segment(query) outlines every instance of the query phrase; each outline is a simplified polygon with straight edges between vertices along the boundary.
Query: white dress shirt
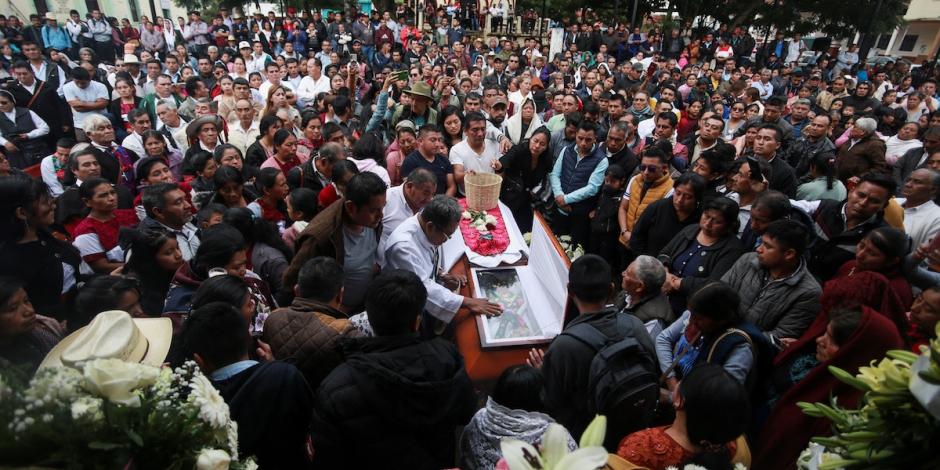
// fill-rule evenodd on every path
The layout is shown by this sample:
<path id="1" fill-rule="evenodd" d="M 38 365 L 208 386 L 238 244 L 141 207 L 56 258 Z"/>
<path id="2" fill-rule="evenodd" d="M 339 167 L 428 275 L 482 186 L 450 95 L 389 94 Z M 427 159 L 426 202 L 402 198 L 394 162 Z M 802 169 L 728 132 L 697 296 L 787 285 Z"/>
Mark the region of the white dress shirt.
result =
<path id="1" fill-rule="evenodd" d="M 246 152 L 248 147 L 256 141 L 260 131 L 260 124 L 258 120 L 253 120 L 247 130 L 242 128 L 242 124 L 238 121 L 229 124 L 228 129 L 228 143 L 237 147 L 243 156 Z"/>
<path id="2" fill-rule="evenodd" d="M 918 206 L 910 207 L 903 206 L 907 199 L 897 197 L 896 201 L 904 207 L 904 218 L 903 223 L 905 231 L 912 239 L 914 248 L 922 244 L 933 240 L 940 230 L 940 207 L 934 201 L 930 200 Z"/>
<path id="3" fill-rule="evenodd" d="M 383 226 L 382 234 L 378 246 L 377 261 L 380 266 L 384 266 L 384 256 L 387 245 L 387 241 L 391 235 L 400 224 L 416 214 L 411 208 L 406 199 L 403 191 L 404 185 L 397 186 L 388 188 L 386 192 L 386 204 L 383 210 L 383 218 L 382 222 Z"/>
<path id="4" fill-rule="evenodd" d="M 440 268 L 433 261 L 440 258 L 434 254 L 440 252 L 440 247 L 432 245 L 419 224 L 417 214 L 402 222 L 387 240 L 388 244 L 385 254 L 386 266 L 392 269 L 403 269 L 415 273 L 422 281 L 427 289 L 428 295 L 425 309 L 429 314 L 445 323 L 449 323 L 453 318 L 463 303 L 463 297 L 451 291 L 437 282 L 437 272 Z"/>
<path id="5" fill-rule="evenodd" d="M 331 89 L 330 80 L 326 75 L 321 73 L 320 78 L 315 80 L 309 75 L 302 78 L 299 85 L 296 90 L 298 98 L 305 102 L 313 101 L 319 93 L 329 93 Z"/>

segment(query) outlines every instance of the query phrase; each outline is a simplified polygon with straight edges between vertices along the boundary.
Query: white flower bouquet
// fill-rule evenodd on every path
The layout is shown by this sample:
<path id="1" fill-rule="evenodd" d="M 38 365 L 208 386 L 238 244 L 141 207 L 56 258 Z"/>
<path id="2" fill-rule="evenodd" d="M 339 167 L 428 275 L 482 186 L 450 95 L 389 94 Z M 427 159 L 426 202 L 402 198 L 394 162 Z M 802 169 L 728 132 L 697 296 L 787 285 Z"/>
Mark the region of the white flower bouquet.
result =
<path id="1" fill-rule="evenodd" d="M 940 455 L 936 447 L 940 434 L 940 419 L 934 414 L 940 390 L 940 340 L 932 339 L 929 347 L 923 346 L 920 356 L 904 349 L 888 351 L 887 357 L 871 363 L 869 367 L 860 367 L 858 374 L 854 376 L 841 369 L 830 366 L 829 371 L 841 381 L 864 392 L 857 409 L 847 409 L 839 406 L 833 398 L 832 403 L 798 403 L 806 415 L 830 419 L 833 427 L 833 435 L 829 437 L 814 437 L 809 448 L 804 451 L 797 463 L 800 468 L 812 470 L 913 468 L 940 468 Z M 940 335 L 940 323 L 936 329 Z"/>
<path id="2" fill-rule="evenodd" d="M 500 445 L 502 453 L 510 470 L 588 470 L 603 467 L 607 461 L 608 454 L 603 446 L 603 442 L 606 432 L 606 417 L 598 414 L 584 432 L 579 442 L 579 449 L 569 453 L 566 434 L 562 426 L 555 423 L 550 424 L 542 437 L 542 442 L 538 449 L 527 443 L 519 440 L 506 438 L 501 441 Z"/>
<path id="3" fill-rule="evenodd" d="M 573 243 L 571 236 L 567 235 L 557 236 L 558 243 L 564 251 L 570 262 L 581 256 L 584 255 L 585 251 L 582 245 Z M 523 236 L 525 243 L 531 245 L 531 240 L 532 236 L 531 232 L 527 232 Z"/>
<path id="4" fill-rule="evenodd" d="M 111 359 L 88 361 L 81 369 L 62 367 L 42 369 L 29 381 L 18 380 L 14 373 L 2 371 L 0 378 L 0 466 L 37 466 L 57 468 L 196 469 L 256 469 L 252 459 L 238 460 L 237 425 L 230 419 L 228 406 L 207 378 L 190 362 L 174 370 Z"/>

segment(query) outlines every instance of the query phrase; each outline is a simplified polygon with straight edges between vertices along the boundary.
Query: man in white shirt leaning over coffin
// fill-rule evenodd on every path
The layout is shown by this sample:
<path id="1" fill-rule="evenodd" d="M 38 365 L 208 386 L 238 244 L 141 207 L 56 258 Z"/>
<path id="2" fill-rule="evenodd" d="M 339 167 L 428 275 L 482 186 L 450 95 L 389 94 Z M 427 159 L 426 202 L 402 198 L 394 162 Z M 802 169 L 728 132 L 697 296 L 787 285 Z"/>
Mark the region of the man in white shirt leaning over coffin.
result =
<path id="1" fill-rule="evenodd" d="M 380 266 L 383 264 L 385 249 L 388 238 L 401 223 L 419 213 L 431 200 L 437 191 L 437 179 L 433 172 L 423 168 L 417 168 L 407 175 L 403 184 L 388 188 L 386 192 L 386 205 L 383 211 L 383 230 L 378 246 L 377 260 Z"/>
<path id="2" fill-rule="evenodd" d="M 441 246 L 451 238 L 458 228 L 462 215 L 462 209 L 455 198 L 445 195 L 437 195 L 420 212 L 406 220 L 388 237 L 385 255 L 385 269 L 401 269 L 413 272 L 422 280 L 428 292 L 428 296 L 424 311 L 427 316 L 423 317 L 436 334 L 442 332 L 445 326 L 450 323 L 460 308 L 466 308 L 473 314 L 492 316 L 499 315 L 502 310 L 501 306 L 484 299 L 461 296 L 453 291 L 467 283 L 466 277 L 441 272 L 440 264 Z"/>

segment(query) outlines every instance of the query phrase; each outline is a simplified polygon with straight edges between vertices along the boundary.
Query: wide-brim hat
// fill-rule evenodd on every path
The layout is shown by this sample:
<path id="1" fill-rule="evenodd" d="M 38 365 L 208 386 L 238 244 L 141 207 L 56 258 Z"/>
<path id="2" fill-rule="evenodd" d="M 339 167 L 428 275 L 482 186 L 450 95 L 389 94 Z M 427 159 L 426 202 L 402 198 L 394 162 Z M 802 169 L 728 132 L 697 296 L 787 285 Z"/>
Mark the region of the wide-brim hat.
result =
<path id="1" fill-rule="evenodd" d="M 125 65 L 140 65 L 141 63 L 139 59 L 136 55 L 132 54 L 124 54 L 123 60 Z"/>
<path id="2" fill-rule="evenodd" d="M 407 92 L 413 97 L 418 96 L 426 98 L 429 100 L 433 100 L 432 92 L 430 85 L 423 81 L 418 81 L 417 83 L 413 84 Z"/>
<path id="3" fill-rule="evenodd" d="M 190 141 L 196 139 L 200 128 L 206 124 L 213 124 L 220 133 L 222 129 L 220 116 L 214 115 L 208 115 L 206 116 L 201 116 L 188 123 L 185 130 L 187 137 Z"/>
<path id="4" fill-rule="evenodd" d="M 98 313 L 88 325 L 77 330 L 58 343 L 46 356 L 40 365 L 40 369 L 60 366 L 79 367 L 85 362 L 100 359 L 117 359 L 159 367 L 164 362 L 169 350 L 172 337 L 172 323 L 169 318 L 132 318 L 127 312 L 115 310 Z"/>

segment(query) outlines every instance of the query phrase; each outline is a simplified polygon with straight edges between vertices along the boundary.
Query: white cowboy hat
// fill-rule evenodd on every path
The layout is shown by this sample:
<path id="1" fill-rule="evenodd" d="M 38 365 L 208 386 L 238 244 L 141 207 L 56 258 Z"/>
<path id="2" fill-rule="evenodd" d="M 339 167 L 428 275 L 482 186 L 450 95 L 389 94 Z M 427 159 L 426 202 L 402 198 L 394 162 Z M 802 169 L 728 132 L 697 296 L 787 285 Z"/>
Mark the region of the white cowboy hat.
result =
<path id="1" fill-rule="evenodd" d="M 85 362 L 97 359 L 120 359 L 125 361 L 151 365 L 159 367 L 164 361 L 169 350 L 172 334 L 172 321 L 168 318 L 132 318 L 126 311 L 111 310 L 99 313 L 88 325 L 77 330 L 58 343 L 47 355 L 39 366 L 43 368 L 60 366 L 79 367 Z"/>

